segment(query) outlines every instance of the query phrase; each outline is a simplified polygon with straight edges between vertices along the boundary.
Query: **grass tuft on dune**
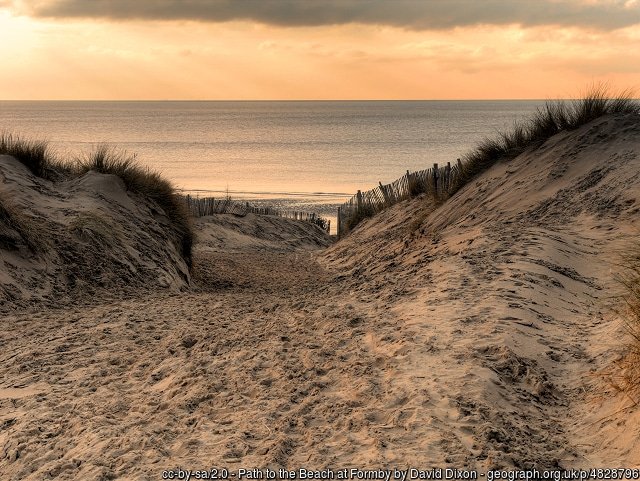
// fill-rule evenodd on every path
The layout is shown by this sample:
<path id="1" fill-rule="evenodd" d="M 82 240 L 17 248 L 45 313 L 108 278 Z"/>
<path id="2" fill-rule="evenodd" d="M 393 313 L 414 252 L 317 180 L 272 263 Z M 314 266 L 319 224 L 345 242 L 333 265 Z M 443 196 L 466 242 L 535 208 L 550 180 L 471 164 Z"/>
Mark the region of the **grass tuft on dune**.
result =
<path id="1" fill-rule="evenodd" d="M 192 262 L 192 249 L 195 235 L 191 223 L 191 219 L 186 204 L 170 182 L 157 173 L 136 163 L 135 157 L 128 157 L 102 145 L 85 158 L 73 163 L 64 163 L 56 159 L 50 151 L 47 142 L 27 140 L 9 133 L 1 133 L 0 138 L 0 154 L 12 156 L 26 166 L 34 175 L 50 180 L 83 175 L 92 170 L 99 173 L 116 175 L 122 179 L 127 189 L 150 199 L 163 209 L 180 239 L 181 254 L 191 268 Z M 1 220 L 16 219 L 9 215 L 10 210 L 3 207 Z"/>
<path id="2" fill-rule="evenodd" d="M 143 167 L 136 163 L 135 156 L 128 156 L 104 145 L 99 147 L 86 158 L 78 162 L 76 168 L 78 173 L 83 174 L 91 170 L 99 173 L 116 175 L 122 179 L 127 189 L 151 199 L 164 210 L 181 239 L 181 252 L 190 267 L 192 263 L 192 249 L 195 236 L 192 226 L 191 217 L 185 201 L 176 191 L 172 184 L 158 173 L 148 168 Z"/>
<path id="3" fill-rule="evenodd" d="M 510 131 L 499 133 L 497 137 L 484 139 L 477 147 L 463 157 L 463 169 L 454 184 L 451 194 L 456 192 L 472 179 L 498 162 L 511 160 L 524 152 L 527 148 L 539 146 L 553 136 L 563 131 L 574 130 L 602 116 L 613 114 L 640 114 L 640 104 L 632 98 L 633 92 L 628 89 L 613 96 L 606 85 L 601 84 L 591 88 L 582 98 L 572 101 L 550 101 L 540 108 L 527 120 L 516 123 Z"/>
<path id="4" fill-rule="evenodd" d="M 8 246 L 15 248 L 15 241 L 22 242 L 30 249 L 34 252 L 39 252 L 45 248 L 45 241 L 39 233 L 34 220 L 29 217 L 4 193 L 0 191 L 0 222 L 13 231 L 20 237 L 16 239 L 0 234 L 0 245 Z"/>
<path id="5" fill-rule="evenodd" d="M 629 335 L 628 352 L 621 362 L 620 370 L 616 375 L 615 387 L 626 394 L 636 402 L 640 402 L 640 245 L 635 245 L 630 252 L 623 257 L 624 271 L 618 276 L 618 280 L 624 288 L 625 293 L 622 297 L 622 307 L 616 311 L 622 319 Z"/>
<path id="6" fill-rule="evenodd" d="M 0 135 L 0 153 L 14 157 L 27 167 L 34 175 L 45 178 L 47 170 L 51 168 L 54 163 L 52 155 L 47 142 L 30 140 L 25 139 L 7 132 L 2 132 Z"/>

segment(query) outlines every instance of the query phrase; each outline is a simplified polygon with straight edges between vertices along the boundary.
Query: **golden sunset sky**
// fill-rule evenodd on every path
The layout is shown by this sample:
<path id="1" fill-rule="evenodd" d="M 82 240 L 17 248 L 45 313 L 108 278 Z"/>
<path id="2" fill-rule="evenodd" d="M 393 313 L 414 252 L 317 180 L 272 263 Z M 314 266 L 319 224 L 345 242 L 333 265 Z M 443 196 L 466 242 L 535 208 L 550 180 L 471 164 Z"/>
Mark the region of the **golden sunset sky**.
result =
<path id="1" fill-rule="evenodd" d="M 0 0 L 0 99 L 387 99 L 476 99 L 568 97 L 580 94 L 586 85 L 604 81 L 614 88 L 636 88 L 640 86 L 640 0 L 52 0 Z"/>

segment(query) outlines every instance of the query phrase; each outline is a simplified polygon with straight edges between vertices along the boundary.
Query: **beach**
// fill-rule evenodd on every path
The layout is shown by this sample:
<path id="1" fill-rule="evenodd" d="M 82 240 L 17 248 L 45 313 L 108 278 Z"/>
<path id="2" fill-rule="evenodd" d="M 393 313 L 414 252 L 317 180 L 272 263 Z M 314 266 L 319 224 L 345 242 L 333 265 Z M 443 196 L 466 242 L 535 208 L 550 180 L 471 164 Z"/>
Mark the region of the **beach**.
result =
<path id="1" fill-rule="evenodd" d="M 621 288 L 613 275 L 621 254 L 638 235 L 640 126 L 635 115 L 605 116 L 572 131 L 553 136 L 543 144 L 484 172 L 439 206 L 422 194 L 389 208 L 364 222 L 337 243 L 312 224 L 270 216 L 215 215 L 194 220 L 196 238 L 190 270 L 169 236 L 163 214 L 110 176 L 90 173 L 78 180 L 55 185 L 36 178 L 14 160 L 0 158 L 4 188 L 24 193 L 18 202 L 46 220 L 42 226 L 60 233 L 82 212 L 97 212 L 110 230 L 102 231 L 87 221 L 75 242 L 98 249 L 89 262 L 102 282 L 80 275 L 71 283 L 65 260 L 46 250 L 33 257 L 18 237 L 2 237 L 3 278 L 0 405 L 0 472 L 4 480 L 79 479 L 159 479 L 170 470 L 291 470 L 392 469 L 425 471 L 435 468 L 487 474 L 493 470 L 558 470 L 603 467 L 640 468 L 638 410 L 629 397 L 616 391 L 611 368 L 624 352 L 624 329 L 614 307 Z"/>

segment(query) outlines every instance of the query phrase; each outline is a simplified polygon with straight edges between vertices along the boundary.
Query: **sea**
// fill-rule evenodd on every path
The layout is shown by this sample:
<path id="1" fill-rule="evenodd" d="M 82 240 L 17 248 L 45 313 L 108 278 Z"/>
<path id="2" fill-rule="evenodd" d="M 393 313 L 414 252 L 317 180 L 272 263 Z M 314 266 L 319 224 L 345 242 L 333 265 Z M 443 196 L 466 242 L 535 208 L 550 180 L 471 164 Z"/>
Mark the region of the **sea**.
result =
<path id="1" fill-rule="evenodd" d="M 396 180 L 406 172 L 425 169 L 437 163 L 455 162 L 484 138 L 509 128 L 535 111 L 545 101 L 525 100 L 472 101 L 0 101 L 0 129 L 26 138 L 48 141 L 52 150 L 61 159 L 82 158 L 101 145 L 106 145 L 126 155 L 135 156 L 140 164 L 160 172 L 184 192 L 201 196 L 224 197 L 290 210 L 314 212 L 335 221 L 337 206 L 358 191 Z"/>

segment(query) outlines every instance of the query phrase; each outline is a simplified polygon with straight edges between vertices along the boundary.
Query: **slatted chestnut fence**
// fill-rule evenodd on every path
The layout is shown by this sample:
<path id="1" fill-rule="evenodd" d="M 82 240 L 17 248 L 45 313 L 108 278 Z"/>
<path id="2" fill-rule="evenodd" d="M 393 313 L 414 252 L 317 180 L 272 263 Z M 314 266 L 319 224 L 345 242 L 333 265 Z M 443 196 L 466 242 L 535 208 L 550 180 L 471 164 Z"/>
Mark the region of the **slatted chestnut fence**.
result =
<path id="1" fill-rule="evenodd" d="M 448 162 L 446 166 L 440 166 L 436 164 L 431 168 L 415 172 L 407 172 L 404 176 L 389 184 L 384 185 L 380 182 L 378 187 L 364 192 L 359 191 L 353 197 L 338 208 L 337 221 L 337 232 L 339 237 L 343 236 L 355 227 L 360 221 L 377 213 L 390 206 L 423 193 L 431 194 L 436 198 L 445 198 L 451 191 L 454 184 L 462 169 L 461 162 L 459 158 L 454 167 Z"/>
<path id="2" fill-rule="evenodd" d="M 253 206 L 248 202 L 240 202 L 231 200 L 227 197 L 218 199 L 211 197 L 207 197 L 203 198 L 186 195 L 185 199 L 189 210 L 194 217 L 201 217 L 216 214 L 232 214 L 240 216 L 244 216 L 250 213 L 261 215 L 270 215 L 297 220 L 313 223 L 327 232 L 330 232 L 330 221 L 314 213 L 276 209 L 271 207 L 261 207 Z"/>
<path id="3" fill-rule="evenodd" d="M 260 207 L 252 206 L 248 203 L 246 203 L 247 208 L 247 212 L 249 212 L 260 215 L 272 215 L 290 219 L 298 220 L 312 223 L 320 227 L 328 233 L 330 232 L 330 220 L 324 218 L 315 213 L 296 211 L 275 209 L 271 207 Z"/>
<path id="4" fill-rule="evenodd" d="M 237 202 L 232 200 L 227 197 L 218 199 L 211 197 L 199 198 L 201 197 L 193 197 L 190 195 L 186 195 L 185 198 L 187 205 L 193 217 L 201 217 L 216 214 L 233 214 L 241 216 L 245 216 L 247 213 L 247 209 L 244 203 Z"/>

